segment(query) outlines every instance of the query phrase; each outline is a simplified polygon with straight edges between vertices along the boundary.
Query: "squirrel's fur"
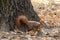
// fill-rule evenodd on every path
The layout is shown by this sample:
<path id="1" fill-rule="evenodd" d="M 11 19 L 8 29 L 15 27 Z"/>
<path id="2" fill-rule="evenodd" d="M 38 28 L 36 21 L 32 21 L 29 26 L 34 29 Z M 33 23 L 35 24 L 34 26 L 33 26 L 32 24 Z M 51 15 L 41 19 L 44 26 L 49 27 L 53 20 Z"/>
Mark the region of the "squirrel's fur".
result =
<path id="1" fill-rule="evenodd" d="M 31 30 L 38 30 L 42 27 L 40 27 L 40 23 L 35 21 L 29 21 L 27 17 L 23 15 L 22 16 L 18 16 L 16 19 L 16 26 L 19 27 L 20 27 L 23 22 L 25 24 L 28 26 L 28 30 L 30 31 Z M 22 22 L 22 23 L 21 23 L 21 22 Z"/>

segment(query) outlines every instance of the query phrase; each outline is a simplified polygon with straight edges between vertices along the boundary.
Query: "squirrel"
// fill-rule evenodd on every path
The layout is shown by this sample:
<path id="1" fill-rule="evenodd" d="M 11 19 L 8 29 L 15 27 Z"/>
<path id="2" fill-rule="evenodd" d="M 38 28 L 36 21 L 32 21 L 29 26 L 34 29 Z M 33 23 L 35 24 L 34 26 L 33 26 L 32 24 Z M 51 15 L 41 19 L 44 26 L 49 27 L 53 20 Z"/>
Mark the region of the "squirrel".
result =
<path id="1" fill-rule="evenodd" d="M 23 23 L 27 25 L 28 29 L 28 31 L 33 30 L 40 30 L 41 29 L 40 24 L 39 22 L 33 21 L 29 21 L 27 17 L 23 15 L 19 16 L 16 18 L 16 25 L 17 27 L 21 27 L 22 22 Z"/>

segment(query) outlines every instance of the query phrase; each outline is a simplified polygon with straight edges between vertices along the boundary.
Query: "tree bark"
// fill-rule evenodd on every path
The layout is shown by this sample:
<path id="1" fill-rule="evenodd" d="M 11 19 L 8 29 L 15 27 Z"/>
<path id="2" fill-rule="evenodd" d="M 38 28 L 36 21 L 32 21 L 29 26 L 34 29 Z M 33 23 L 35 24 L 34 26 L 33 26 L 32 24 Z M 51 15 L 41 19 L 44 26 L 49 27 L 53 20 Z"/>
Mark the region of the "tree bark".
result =
<path id="1" fill-rule="evenodd" d="M 3 31 L 10 31 L 14 29 L 15 27 L 15 18 L 21 15 L 23 15 L 27 16 L 29 20 L 38 21 L 39 23 L 40 19 L 39 18 L 33 9 L 33 7 L 31 3 L 31 0 L 0 0 L 0 30 Z"/>

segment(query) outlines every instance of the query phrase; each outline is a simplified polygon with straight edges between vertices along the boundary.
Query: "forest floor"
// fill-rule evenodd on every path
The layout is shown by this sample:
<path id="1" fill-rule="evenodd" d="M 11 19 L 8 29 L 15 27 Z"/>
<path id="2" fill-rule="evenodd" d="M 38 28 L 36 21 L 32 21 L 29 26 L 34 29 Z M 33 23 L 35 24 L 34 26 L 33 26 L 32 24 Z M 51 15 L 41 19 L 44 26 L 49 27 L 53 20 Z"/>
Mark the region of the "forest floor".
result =
<path id="1" fill-rule="evenodd" d="M 37 32 L 34 32 L 34 34 L 31 30 L 28 34 L 28 32 L 25 33 L 25 32 L 18 31 L 20 32 L 12 32 L 14 31 L 8 32 L 0 32 L 0 40 L 60 40 L 60 28 L 47 29 L 44 29 L 43 27 L 42 32 L 43 33 L 40 33 L 37 37 Z"/>

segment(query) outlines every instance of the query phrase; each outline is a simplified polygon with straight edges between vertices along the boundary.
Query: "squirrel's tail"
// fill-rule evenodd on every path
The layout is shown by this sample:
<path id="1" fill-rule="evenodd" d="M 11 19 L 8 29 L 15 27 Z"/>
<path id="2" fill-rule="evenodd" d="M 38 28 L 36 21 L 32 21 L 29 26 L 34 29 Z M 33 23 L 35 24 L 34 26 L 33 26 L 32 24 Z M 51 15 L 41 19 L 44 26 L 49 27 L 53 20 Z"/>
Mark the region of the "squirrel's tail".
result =
<path id="1" fill-rule="evenodd" d="M 16 24 L 19 28 L 21 25 L 21 23 L 25 23 L 27 26 L 29 23 L 27 17 L 22 15 L 23 16 L 18 16 L 16 19 Z"/>
<path id="2" fill-rule="evenodd" d="M 20 27 L 21 23 L 20 24 L 20 19 L 16 18 L 16 26 L 19 27 Z"/>

